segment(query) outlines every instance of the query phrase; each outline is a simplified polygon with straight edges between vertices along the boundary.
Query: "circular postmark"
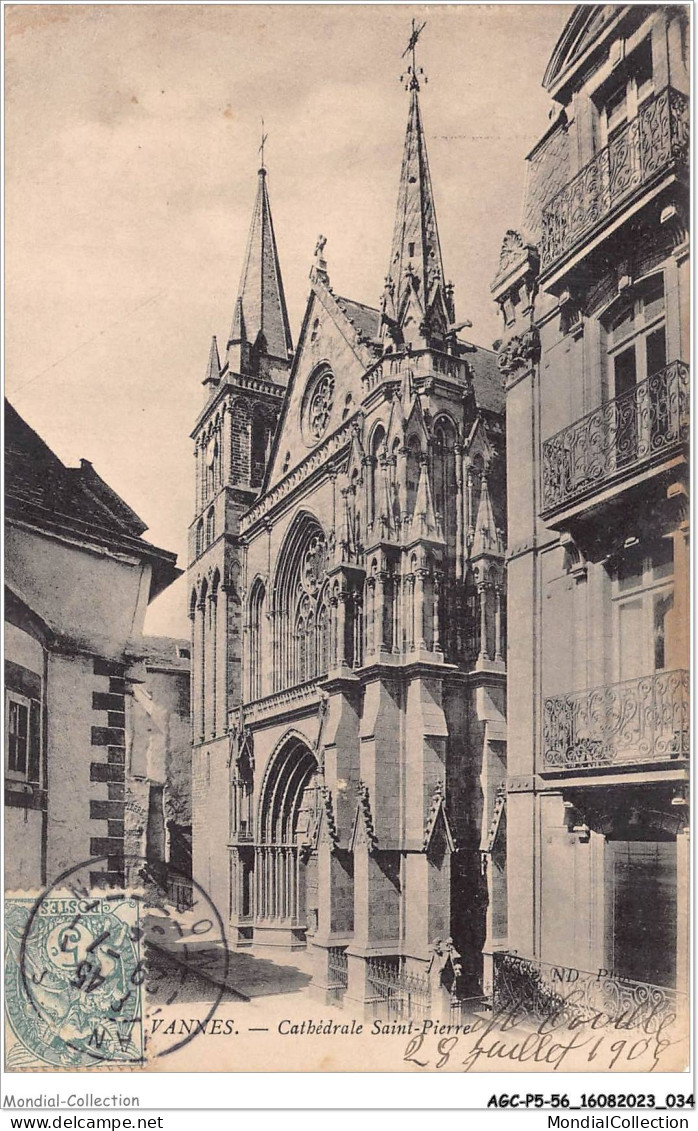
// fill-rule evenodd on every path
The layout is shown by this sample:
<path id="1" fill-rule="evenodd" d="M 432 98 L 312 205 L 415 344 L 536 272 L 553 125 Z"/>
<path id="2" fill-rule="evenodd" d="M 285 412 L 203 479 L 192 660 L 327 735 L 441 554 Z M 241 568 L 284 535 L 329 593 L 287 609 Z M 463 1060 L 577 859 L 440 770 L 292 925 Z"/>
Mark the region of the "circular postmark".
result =
<path id="1" fill-rule="evenodd" d="M 17 1042 L 8 1058 L 8 1068 L 41 1065 L 68 1068 L 139 1066 L 182 1048 L 206 1029 L 227 991 L 229 955 L 222 918 L 210 897 L 198 883 L 166 865 L 154 865 L 139 857 L 127 859 L 127 875 L 137 878 L 124 889 L 100 887 L 99 868 L 107 858 L 98 856 L 65 871 L 36 899 L 11 897 L 6 904 L 6 1006 L 9 1023 Z M 172 1010 L 181 1002 L 187 1002 L 186 1024 L 172 1018 Z"/>

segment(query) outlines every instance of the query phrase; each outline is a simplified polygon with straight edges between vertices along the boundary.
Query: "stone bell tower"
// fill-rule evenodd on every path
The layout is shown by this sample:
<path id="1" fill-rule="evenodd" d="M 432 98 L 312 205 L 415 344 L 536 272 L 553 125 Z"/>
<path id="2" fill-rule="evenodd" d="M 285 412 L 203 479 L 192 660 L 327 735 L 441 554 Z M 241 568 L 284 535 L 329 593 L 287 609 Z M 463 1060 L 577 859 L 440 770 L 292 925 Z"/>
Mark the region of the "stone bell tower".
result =
<path id="1" fill-rule="evenodd" d="M 189 614 L 192 624 L 192 705 L 194 817 L 194 875 L 223 909 L 228 905 L 224 868 L 211 860 L 228 841 L 229 745 L 228 716 L 241 702 L 244 562 L 239 537 L 239 517 L 250 507 L 263 485 L 271 443 L 284 399 L 293 350 L 268 193 L 266 168 L 259 168 L 257 191 L 238 293 L 222 363 L 216 337 L 212 339 L 204 380 L 207 399 L 192 431 L 195 459 L 195 510 L 189 533 Z"/>

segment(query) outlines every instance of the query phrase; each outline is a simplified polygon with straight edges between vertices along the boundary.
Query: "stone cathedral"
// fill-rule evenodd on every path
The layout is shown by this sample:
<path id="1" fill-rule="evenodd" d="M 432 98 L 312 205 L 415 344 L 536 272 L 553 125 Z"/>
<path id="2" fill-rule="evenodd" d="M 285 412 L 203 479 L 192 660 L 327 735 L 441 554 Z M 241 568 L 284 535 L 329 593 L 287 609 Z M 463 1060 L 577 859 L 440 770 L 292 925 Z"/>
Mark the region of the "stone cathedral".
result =
<path id="1" fill-rule="evenodd" d="M 507 931 L 504 856 L 505 784 L 504 397 L 495 355 L 464 340 L 443 263 L 420 104 L 419 71 L 408 72 L 409 109 L 387 278 L 376 308 L 334 293 L 322 238 L 317 241 L 306 310 L 295 349 L 291 336 L 271 213 L 266 168 L 261 168 L 239 290 L 224 351 L 212 340 L 204 382 L 207 400 L 193 431 L 196 465 L 196 510 L 190 533 L 188 593 L 193 640 L 194 877 L 210 892 L 227 923 L 231 946 L 311 948 L 314 989 L 329 1000 L 377 1001 L 380 981 L 426 978 L 436 954 L 459 953 L 463 989 L 476 991 Z"/>

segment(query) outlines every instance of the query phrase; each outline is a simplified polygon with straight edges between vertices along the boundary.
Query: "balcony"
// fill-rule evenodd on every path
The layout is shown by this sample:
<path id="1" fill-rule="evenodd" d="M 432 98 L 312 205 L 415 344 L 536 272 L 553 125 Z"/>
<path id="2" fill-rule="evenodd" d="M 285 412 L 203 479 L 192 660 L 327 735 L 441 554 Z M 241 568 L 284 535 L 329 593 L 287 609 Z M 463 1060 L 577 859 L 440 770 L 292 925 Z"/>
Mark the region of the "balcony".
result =
<path id="1" fill-rule="evenodd" d="M 612 767 L 623 768 L 640 764 L 686 759 L 689 752 L 689 673 L 684 670 L 674 670 L 574 693 L 546 698 L 544 702 L 542 761 L 542 771 L 574 771 Z"/>
<path id="2" fill-rule="evenodd" d="M 609 145 L 595 155 L 580 172 L 559 191 L 542 210 L 541 272 L 545 273 L 632 198 L 635 194 L 675 166 L 689 166 L 689 105 L 687 96 L 670 87 L 666 87 L 640 107 L 638 114 L 614 137 Z"/>
<path id="3" fill-rule="evenodd" d="M 689 436 L 689 366 L 682 362 L 674 361 L 627 392 L 607 402 L 544 442 L 542 454 L 542 513 L 546 517 L 601 490 L 655 463 L 663 462 L 680 453 Z"/>

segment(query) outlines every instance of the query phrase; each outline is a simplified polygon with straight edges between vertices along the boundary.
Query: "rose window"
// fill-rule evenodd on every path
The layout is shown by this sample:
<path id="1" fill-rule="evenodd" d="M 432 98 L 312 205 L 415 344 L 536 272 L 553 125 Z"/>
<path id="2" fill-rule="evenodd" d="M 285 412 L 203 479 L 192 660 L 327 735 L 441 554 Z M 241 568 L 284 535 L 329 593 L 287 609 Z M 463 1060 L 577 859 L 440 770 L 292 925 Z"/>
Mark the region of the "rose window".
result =
<path id="1" fill-rule="evenodd" d="M 316 382 L 310 396 L 307 411 L 307 426 L 310 436 L 314 439 L 320 439 L 326 430 L 331 416 L 334 400 L 335 379 L 331 372 L 324 372 Z"/>

